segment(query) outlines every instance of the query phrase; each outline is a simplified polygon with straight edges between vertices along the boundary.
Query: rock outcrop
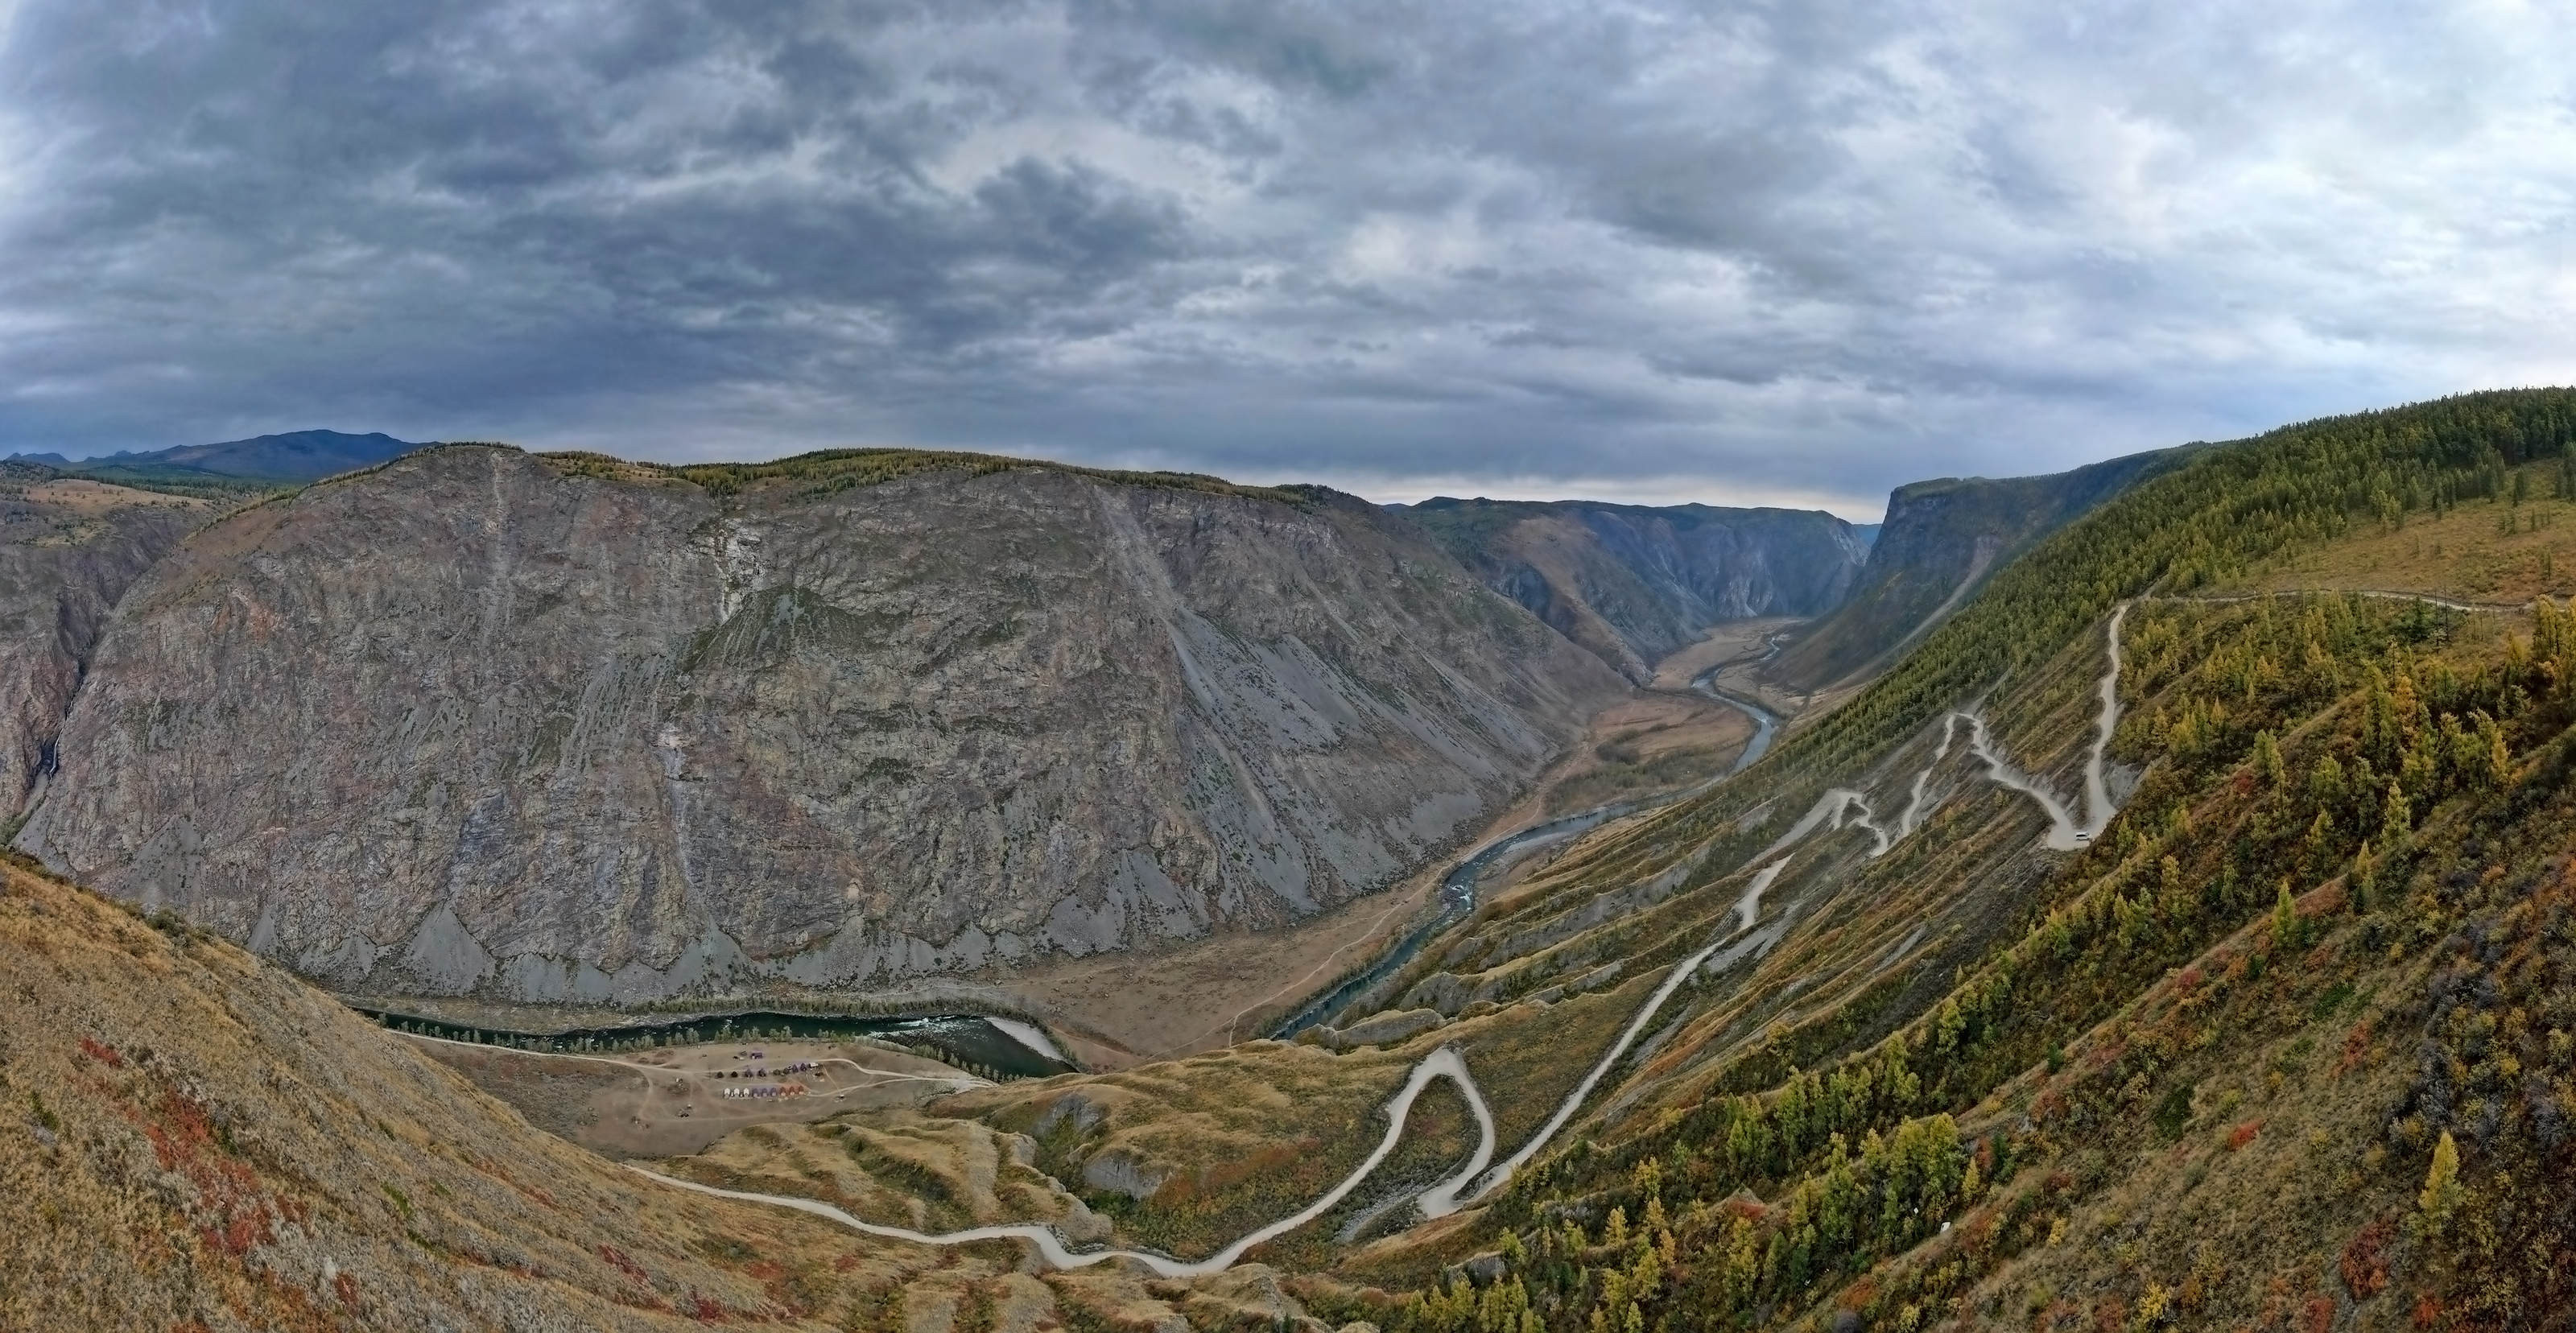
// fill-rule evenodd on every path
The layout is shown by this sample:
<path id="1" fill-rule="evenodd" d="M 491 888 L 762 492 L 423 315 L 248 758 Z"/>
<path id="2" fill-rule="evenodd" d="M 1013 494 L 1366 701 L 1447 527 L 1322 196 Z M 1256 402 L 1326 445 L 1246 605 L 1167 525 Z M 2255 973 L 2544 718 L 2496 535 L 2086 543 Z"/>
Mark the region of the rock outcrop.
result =
<path id="1" fill-rule="evenodd" d="M 341 989 L 531 1000 L 616 1000 L 877 983 L 1286 922 L 1391 883 L 1499 808 L 1623 686 L 1607 669 L 1470 576 L 1401 518 L 1331 491 L 1251 492 L 1197 479 L 1131 479 L 994 460 L 889 474 L 786 468 L 697 484 L 665 469 L 456 445 L 238 512 L 173 552 L 126 600 L 62 733 L 58 774 L 18 844 L 111 893 L 186 914 Z"/>
<path id="2" fill-rule="evenodd" d="M 1716 622 L 1752 616 L 1822 616 L 1842 602 L 1867 558 L 1874 528 L 1852 525 L 1821 511 L 1720 508 L 1702 505 L 1651 507 L 1584 502 L 1514 502 L 1436 498 L 1402 510 L 1483 579 L 1638 684 L 1651 680 L 1655 661 L 1690 643 Z"/>
<path id="3" fill-rule="evenodd" d="M 1839 607 L 1795 639 L 1765 670 L 1764 676 L 1792 690 L 1816 690 L 1864 677 L 1887 666 L 1901 650 L 1953 613 L 2013 556 L 2138 482 L 2183 462 L 2194 445 L 2115 458 L 2055 474 L 2007 479 L 1947 478 L 1896 487 L 1866 564 Z"/>
<path id="4" fill-rule="evenodd" d="M 117 601 L 152 564 L 211 516 L 202 503 L 83 480 L 62 480 L 50 469 L 23 463 L 0 463 L 0 818 L 15 819 L 50 776 L 59 730 Z"/>

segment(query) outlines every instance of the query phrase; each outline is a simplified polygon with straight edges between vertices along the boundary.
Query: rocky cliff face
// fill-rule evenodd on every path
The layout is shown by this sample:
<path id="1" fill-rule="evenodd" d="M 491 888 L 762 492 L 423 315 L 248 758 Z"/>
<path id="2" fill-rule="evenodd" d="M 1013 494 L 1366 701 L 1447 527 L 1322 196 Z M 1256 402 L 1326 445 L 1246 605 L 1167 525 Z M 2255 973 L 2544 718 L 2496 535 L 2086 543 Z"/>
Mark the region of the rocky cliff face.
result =
<path id="1" fill-rule="evenodd" d="M 152 564 L 210 516 L 201 502 L 56 477 L 49 469 L 18 463 L 0 464 L 0 817 L 14 819 L 47 778 L 58 733 L 98 641 L 119 598 Z"/>
<path id="2" fill-rule="evenodd" d="M 2181 462 L 2192 445 L 2117 458 L 2055 474 L 2009 479 L 1947 478 L 1896 487 L 1866 563 L 1843 602 L 1826 618 L 1798 637 L 1766 670 L 1766 675 L 1789 688 L 1816 690 L 1865 676 L 1886 666 L 1900 649 L 1955 611 L 2009 558 L 2140 480 Z"/>
<path id="3" fill-rule="evenodd" d="M 1652 679 L 1654 661 L 1690 643 L 1718 621 L 1768 615 L 1819 616 L 1841 603 L 1868 557 L 1870 532 L 1822 512 L 1687 505 L 1662 508 L 1578 502 L 1507 502 L 1437 498 L 1403 511 L 1486 581 L 1636 683 Z"/>
<path id="4" fill-rule="evenodd" d="M 463 446 L 425 452 L 237 514 L 189 541 L 129 595 L 63 733 L 60 773 L 19 840 L 51 864 L 121 896 L 168 905 L 341 988 L 518 999 L 633 999 L 770 986 L 849 986 L 1283 922 L 1387 884 L 1509 797 L 1621 687 L 1597 662 L 1474 581 L 1408 525 L 1345 496 L 1131 483 L 1037 466 L 917 471 L 875 484 L 789 475 L 706 488 L 647 468 Z"/>

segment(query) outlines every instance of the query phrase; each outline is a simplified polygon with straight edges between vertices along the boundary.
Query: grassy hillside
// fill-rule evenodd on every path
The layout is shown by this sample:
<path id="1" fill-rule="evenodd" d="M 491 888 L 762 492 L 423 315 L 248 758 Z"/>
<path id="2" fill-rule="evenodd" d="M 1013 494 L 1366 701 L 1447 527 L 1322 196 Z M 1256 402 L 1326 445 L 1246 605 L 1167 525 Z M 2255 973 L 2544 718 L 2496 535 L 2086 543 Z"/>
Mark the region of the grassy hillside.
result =
<path id="1" fill-rule="evenodd" d="M 2479 523 L 2499 551 L 2553 530 L 2576 394 L 2536 391 L 2475 396 L 2298 426 L 2202 452 L 2049 537 L 1857 699 L 1706 797 L 1604 830 L 1488 900 L 1361 1008 L 1435 1010 L 1440 1025 L 1382 1053 L 1239 1048 L 1227 1086 L 1278 1089 L 1342 1069 L 1372 1086 L 1441 1044 L 1460 1048 L 1495 1107 L 1506 1152 L 1524 1140 L 1680 960 L 1730 940 L 1662 1006 L 1562 1136 L 1483 1206 L 1435 1224 L 1291 1236 L 1271 1256 L 1330 1272 L 1301 1288 L 1315 1313 L 1412 1330 L 1862 1326 L 2516 1328 L 2566 1303 L 2560 1275 L 2576 1252 L 2563 1107 L 2576 1092 L 2576 1023 L 2561 975 L 2576 743 L 2576 636 L 2564 612 L 2443 606 L 2345 580 L 2343 593 L 2297 591 L 2297 570 L 2366 571 L 2395 542 Z M 1209 1244 L 1261 1212 L 1259 1181 L 1228 1182 L 1222 1162 L 1351 1135 L 1348 1099 L 1254 1093 L 1253 1138 L 1211 1143 L 1171 1132 L 1204 1096 L 1127 1098 L 1053 1162 L 1062 1179 L 1108 1143 L 1165 1185 L 1117 1204 L 1072 1184 L 1130 1234 Z M 2118 725 L 2107 741 L 2108 825 L 2060 852 L 2040 803 L 1995 781 L 1978 745 L 2060 794 L 2081 792 L 2112 613 L 2122 606 Z M 1213 1072 L 1182 1065 L 1121 1076 L 1184 1086 Z M 1004 1125 L 1025 1109 L 949 1107 Z"/>
<path id="2" fill-rule="evenodd" d="M 2564 936 L 2576 636 L 2554 608 L 2526 617 L 2358 594 L 2220 599 L 2440 523 L 2547 525 L 2576 395 L 2489 394 L 2304 425 L 2203 454 L 2047 540 L 1882 681 L 1736 784 L 1592 848 L 1473 930 L 1491 940 L 1535 913 L 1633 882 L 1684 852 L 1711 866 L 1711 899 L 1729 896 L 1802 797 L 1828 780 L 1864 785 L 1886 812 L 1947 711 L 1982 697 L 2004 747 L 2047 775 L 2049 737 L 2079 720 L 2106 613 L 2132 598 L 2114 771 L 2136 784 L 2104 835 L 2076 854 L 2033 853 L 2030 806 L 1968 782 L 1882 857 L 1819 846 L 1807 887 L 1793 864 L 1772 892 L 1798 895 L 1807 915 L 1746 984 L 1676 1001 L 1672 1036 L 1591 1122 L 1480 1217 L 1374 1258 L 1383 1277 L 1430 1278 L 1440 1260 L 1494 1245 L 1512 1271 L 1481 1290 L 1354 1305 L 1407 1330 L 1533 1319 L 1542 1327 L 1816 1326 L 1850 1310 L 1867 1326 L 2518 1327 L 2565 1305 L 2572 1208 L 2564 1109 L 2576 1086 Z M 1649 963 L 1679 954 L 1689 886 L 1591 948 Z M 1953 942 L 1931 967 L 1869 969 L 1891 901 Z"/>
<path id="3" fill-rule="evenodd" d="M 1848 598 L 1796 640 L 1767 670 L 1767 677 L 1793 690 L 1816 691 L 1865 676 L 1896 657 L 1923 633 L 1968 600 L 1983 582 L 2040 539 L 2147 476 L 2181 464 L 2186 448 L 2136 454 L 2049 475 L 2003 479 L 1941 479 L 1902 485 L 1891 494 L 1885 523 Z"/>
<path id="4" fill-rule="evenodd" d="M 0 1090 L 13 1110 L 0 1134 L 1 1325 L 13 1328 L 529 1327 L 523 1312 L 548 1309 L 566 1327 L 682 1327 L 708 1315 L 822 1323 L 908 1266 L 857 1253 L 844 1236 L 804 1219 L 675 1195 L 544 1134 L 396 1039 L 249 955 L 166 917 L 149 923 L 88 894 L 14 867 L 0 870 L 0 983 L 9 998 Z"/>
<path id="5" fill-rule="evenodd" d="M 0 865 L 0 1101 L 0 1329 L 168 1329 L 174 1333 L 346 1329 L 638 1330 L 738 1326 L 832 1330 L 1279 1327 L 1303 1315 L 1258 1266 L 1194 1283 L 1148 1283 L 1125 1267 L 1037 1274 L 1016 1242 L 938 1249 L 869 1238 L 801 1213 L 701 1196 L 644 1178 L 542 1132 L 447 1068 L 280 970 L 170 916 L 147 917 L 18 865 Z M 712 1180 L 758 1184 L 789 1170 L 800 1187 L 907 1224 L 1064 1215 L 1063 1191 L 1014 1159 L 1011 1138 L 950 1122 L 872 1127 L 786 1125 L 745 1130 L 679 1169 Z"/>
<path id="6" fill-rule="evenodd" d="M 62 470 L 63 476 L 90 479 L 108 484 L 202 500 L 220 507 L 257 499 L 290 490 L 295 483 L 276 480 L 237 477 L 184 466 L 153 464 L 134 465 L 112 464 L 91 465 L 81 464 Z"/>

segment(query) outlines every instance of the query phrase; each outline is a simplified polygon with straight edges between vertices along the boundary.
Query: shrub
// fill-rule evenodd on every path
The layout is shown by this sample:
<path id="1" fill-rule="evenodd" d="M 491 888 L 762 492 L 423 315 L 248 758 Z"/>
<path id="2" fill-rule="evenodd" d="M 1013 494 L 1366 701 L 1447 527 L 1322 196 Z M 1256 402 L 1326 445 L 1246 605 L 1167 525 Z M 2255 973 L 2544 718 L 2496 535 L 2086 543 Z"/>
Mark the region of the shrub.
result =
<path id="1" fill-rule="evenodd" d="M 2339 1264 L 2341 1275 L 2346 1286 L 2356 1300 L 2366 1300 L 2385 1289 L 2389 1281 L 2387 1248 L 2395 1230 L 2385 1219 L 2376 1219 L 2361 1228 L 2343 1250 Z"/>

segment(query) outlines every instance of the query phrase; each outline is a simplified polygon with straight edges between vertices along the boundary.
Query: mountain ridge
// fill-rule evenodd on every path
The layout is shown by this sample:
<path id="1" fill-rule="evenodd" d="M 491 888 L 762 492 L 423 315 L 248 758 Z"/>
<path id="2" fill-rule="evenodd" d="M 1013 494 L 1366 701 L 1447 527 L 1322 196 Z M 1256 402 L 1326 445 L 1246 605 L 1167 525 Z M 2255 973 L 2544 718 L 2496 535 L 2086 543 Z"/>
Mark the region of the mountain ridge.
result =
<path id="1" fill-rule="evenodd" d="M 2004 564 L 2039 540 L 2138 482 L 2185 460 L 2196 444 L 2123 456 L 2056 473 L 2013 478 L 1944 478 L 1908 483 L 1891 491 L 1885 518 L 1847 597 L 1798 634 L 1764 670 L 1765 677 L 1793 690 L 1815 693 L 1864 677 L 1952 613 Z"/>
<path id="2" fill-rule="evenodd" d="M 2576 561 L 2551 530 L 2576 507 L 2576 390 L 2482 394 L 2294 426 L 2205 450 L 2043 539 L 1870 686 L 1731 783 L 1598 832 L 1479 896 L 1474 914 L 1405 969 L 1403 998 L 1304 1049 L 1257 1043 L 1146 1070 L 977 1093 L 942 1113 L 1047 1136 L 1039 1156 L 1097 1210 L 1196 1255 L 1287 1211 L 1228 1163 L 1280 1154 L 1311 1178 L 1354 1158 L 1347 1099 L 1308 1106 L 1273 1091 L 1332 1069 L 1384 1089 L 1393 1070 L 1463 1052 L 1494 1132 L 1462 1138 L 1456 1111 L 1435 1109 L 1407 1192 L 1565 1128 L 1479 1206 L 1424 1221 L 1405 1192 L 1336 1209 L 1269 1257 L 1331 1274 L 1298 1291 L 1314 1313 L 1406 1333 L 1642 1327 L 1689 1317 L 1748 1327 L 2521 1327 L 2563 1308 L 2576 1020 L 2565 986 L 2576 758 L 2576 620 L 2545 599 L 2518 614 L 2487 580 L 2555 596 L 2576 592 Z M 2464 586 L 2340 586 L 2413 551 L 2449 551 Z M 1263 1129 L 1206 1144 L 1183 1132 L 1211 1096 L 1260 1105 Z"/>
<path id="3" fill-rule="evenodd" d="M 60 868 L 151 906 L 168 905 L 344 989 L 586 1001 L 888 982 L 1298 919 L 1384 884 L 1513 794 L 1622 686 L 1591 658 L 1475 584 L 1403 522 L 1325 490 L 1255 492 L 1199 479 L 1104 480 L 1073 469 L 855 454 L 703 473 L 449 445 L 244 510 L 195 537 L 128 597 L 65 727 L 60 774 L 18 840 Z M 227 777 L 209 786 L 170 767 L 173 751 L 219 758 Z M 201 702 L 145 726 L 173 696 Z M 583 812 L 637 811 L 634 828 Z"/>
<path id="4" fill-rule="evenodd" d="M 354 434 L 322 429 L 269 434 L 232 441 L 69 459 L 59 453 L 11 454 L 10 458 L 83 473 L 148 475 L 159 471 L 202 474 L 251 481 L 298 483 L 381 463 L 423 446 L 377 432 Z"/>
<path id="5" fill-rule="evenodd" d="M 1694 641 L 1719 621 L 1772 615 L 1819 616 L 1840 603 L 1863 564 L 1874 531 L 1819 511 L 1691 505 L 1655 507 L 1582 501 L 1504 501 L 1435 498 L 1400 509 L 1484 581 L 1640 685 L 1653 680 L 1655 664 Z"/>
<path id="6" fill-rule="evenodd" d="M 2576 390 L 2487 393 L 2308 423 L 2195 450 L 2007 556 L 1875 679 L 1734 778 L 1491 869 L 1465 918 L 1398 970 L 1379 1004 L 1289 1044 L 1261 1041 L 1110 1074 L 1074 1074 L 740 1129 L 655 1170 L 735 1195 L 819 1203 L 918 1235 L 974 1224 L 1052 1225 L 1189 1264 L 1308 1210 L 1322 1215 L 1252 1253 L 1265 1267 L 1139 1289 L 1124 1318 L 1177 1304 L 1211 1327 L 1374 1325 L 1391 1333 L 1578 1333 L 1699 1320 L 1762 1328 L 2092 1327 L 2515 1328 L 2561 1311 L 2576 1207 L 2576 1012 L 2567 921 L 2576 918 L 2576 620 L 2550 599 L 2575 591 Z M 1156 617 L 1214 694 L 1309 645 L 1309 674 L 1419 692 L 1426 682 L 1360 674 L 1379 633 L 1525 634 L 1520 678 L 1489 661 L 1428 659 L 1530 690 L 1614 687 L 1607 669 L 1402 524 L 1328 492 L 1275 498 L 994 467 L 961 488 L 933 462 L 848 459 L 744 476 L 729 495 L 654 469 L 459 447 L 261 506 L 199 535 L 130 597 L 80 704 L 62 791 L 186 755 L 196 789 L 229 794 L 224 690 L 291 699 L 331 723 L 334 662 L 267 647 L 312 620 L 348 660 L 382 659 L 411 681 L 512 659 L 514 628 L 607 594 L 566 582 L 570 543 L 474 544 L 493 529 L 690 534 L 657 568 L 618 547 L 602 565 L 651 573 L 703 626 L 675 638 L 697 697 L 753 699 L 770 735 L 800 715 L 778 666 L 880 607 L 793 553 L 869 524 L 989 577 L 1114 564 L 1169 592 L 1151 617 L 1082 608 L 1092 631 Z M 69 1025 L 124 1059 L 157 1009 L 89 1022 L 126 957 L 161 966 L 143 925 L 111 926 L 64 967 L 38 921 L 78 912 L 12 879 L 0 912 L 28 986 L 91 990 L 42 1009 L 41 1061 L 0 1032 L 0 1079 L 101 1080 Z M 409 603 L 367 616 L 278 598 L 338 542 L 419 543 L 384 523 L 393 491 L 439 516 L 464 565 L 410 570 L 405 592 L 482 609 L 480 618 Z M 664 779 L 711 787 L 758 752 L 671 761 L 655 713 L 613 699 L 548 742 L 553 773 L 600 761 L 570 738 L 627 708 Z M 927 656 L 884 671 L 969 684 L 979 612 L 914 632 Z M 189 645 L 190 623 L 235 636 L 193 676 L 139 671 L 124 642 Z M 1204 536 L 1215 514 L 1310 555 L 1292 566 Z M 1341 616 L 1351 635 L 1250 615 L 1293 592 Z M 939 1326 L 961 1308 L 909 1269 L 904 1320 Z M 159 933 L 248 974 L 263 966 L 158 911 Z M 432 659 L 393 632 L 417 621 L 470 640 L 474 658 Z M 494 565 L 536 571 L 526 605 L 496 616 Z M 516 665 L 461 695 L 505 704 L 536 677 Z M 425 804 L 409 786 L 366 834 L 384 840 Z M 512 1205 L 493 1232 L 555 1235 L 565 1226 Z M 293 769 L 336 802 L 364 773 Z M 60 1172 L 30 1165 L 25 1198 L 65 1201 Z M 1250 695 L 1322 703 L 1285 671 Z M 84 1102 L 83 1146 L 124 1113 Z M 543 708 L 507 715 L 508 734 L 547 735 Z M 0 1164 L 35 1158 L 34 1136 L 0 1139 Z M 1438 619 L 1434 607 L 1486 607 L 1491 623 Z M 495 1090 L 542 1095 L 485 1059 Z M 1058 564 L 995 561 L 1015 541 Z M 199 838 L 217 868 L 242 844 Z M 242 1120 L 290 1114 L 254 1097 Z"/>

